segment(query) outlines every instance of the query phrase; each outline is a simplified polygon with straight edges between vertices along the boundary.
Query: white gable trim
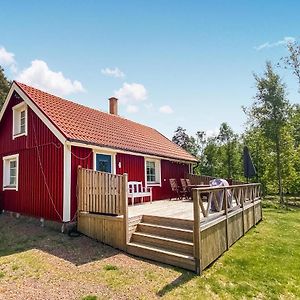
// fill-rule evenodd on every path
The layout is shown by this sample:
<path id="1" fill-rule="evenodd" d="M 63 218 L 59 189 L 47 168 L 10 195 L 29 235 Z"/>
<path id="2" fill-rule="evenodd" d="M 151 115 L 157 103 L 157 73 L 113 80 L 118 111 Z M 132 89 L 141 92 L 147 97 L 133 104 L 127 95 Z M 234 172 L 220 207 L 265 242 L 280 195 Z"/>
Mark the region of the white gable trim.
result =
<path id="1" fill-rule="evenodd" d="M 48 128 L 58 139 L 62 144 L 65 144 L 66 140 L 66 139 L 63 135 L 50 121 L 44 114 L 22 90 L 15 82 L 12 85 L 5 102 L 2 109 L 0 113 L 0 123 L 6 110 L 11 97 L 14 91 L 16 91 L 23 100 L 32 110 L 42 121 Z"/>
<path id="2" fill-rule="evenodd" d="M 10 89 L 5 101 L 3 106 L 0 112 L 0 123 L 4 114 L 4 112 L 5 112 L 11 97 L 14 91 L 14 86 L 17 86 L 15 85 L 17 84 L 13 83 Z"/>

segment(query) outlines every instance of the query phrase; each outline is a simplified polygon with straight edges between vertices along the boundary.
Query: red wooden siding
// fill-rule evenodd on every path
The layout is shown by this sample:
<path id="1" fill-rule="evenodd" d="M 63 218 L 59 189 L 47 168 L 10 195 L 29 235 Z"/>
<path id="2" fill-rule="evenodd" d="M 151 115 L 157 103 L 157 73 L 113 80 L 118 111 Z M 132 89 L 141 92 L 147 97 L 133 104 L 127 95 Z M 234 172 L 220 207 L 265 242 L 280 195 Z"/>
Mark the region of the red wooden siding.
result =
<path id="1" fill-rule="evenodd" d="M 76 192 L 77 180 L 77 170 L 79 165 L 84 168 L 94 169 L 93 168 L 93 154 L 92 149 L 77 147 L 72 146 L 71 149 L 71 219 L 73 219 L 77 209 L 77 196 Z"/>
<path id="2" fill-rule="evenodd" d="M 28 108 L 28 135 L 12 139 L 12 124 L 13 120 L 12 107 L 23 101 L 14 94 L 12 97 L 0 124 L 0 184 L 3 185 L 3 156 L 19 154 L 19 191 L 3 191 L 3 209 L 52 220 L 61 221 L 63 214 L 63 146 L 60 142 L 30 108 Z M 38 157 L 40 156 L 40 164 Z"/>
<path id="3" fill-rule="evenodd" d="M 165 160 L 161 160 L 161 187 L 153 187 L 152 192 L 153 190 L 153 199 L 157 200 L 168 199 L 172 196 L 171 188 L 170 186 L 169 179 L 171 178 L 175 178 L 180 186 L 180 178 L 185 178 L 185 173 L 186 175 L 189 171 L 189 165 L 184 163 L 180 163 L 172 161 Z"/>
<path id="4" fill-rule="evenodd" d="M 172 195 L 169 180 L 171 178 L 176 178 L 180 185 L 180 178 L 184 178 L 185 174 L 187 174 L 189 170 L 189 164 L 180 163 L 166 160 L 161 160 L 161 178 L 162 182 L 161 187 L 153 187 L 153 200 L 168 199 Z M 116 159 L 116 170 L 117 174 L 128 173 L 128 181 L 142 181 L 145 186 L 145 168 L 144 157 L 140 156 L 136 156 L 127 154 L 122 154 L 118 153 Z M 121 168 L 119 168 L 119 163 L 121 163 Z"/>
<path id="5" fill-rule="evenodd" d="M 116 173 L 118 174 L 122 174 L 127 173 L 128 175 L 128 180 L 131 181 L 141 181 L 145 184 L 145 169 L 144 158 L 140 156 L 131 155 L 119 153 L 116 156 Z"/>

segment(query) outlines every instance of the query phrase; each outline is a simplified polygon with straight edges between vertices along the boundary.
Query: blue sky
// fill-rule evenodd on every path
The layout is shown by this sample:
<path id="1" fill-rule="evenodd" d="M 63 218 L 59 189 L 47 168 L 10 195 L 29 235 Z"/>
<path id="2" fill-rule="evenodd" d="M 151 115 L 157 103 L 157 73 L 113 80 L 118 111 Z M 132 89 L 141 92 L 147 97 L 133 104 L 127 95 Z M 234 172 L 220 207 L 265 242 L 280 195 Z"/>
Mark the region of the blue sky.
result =
<path id="1" fill-rule="evenodd" d="M 0 18 L 0 61 L 10 79 L 18 79 L 85 105 L 107 111 L 109 97 L 115 95 L 120 98 L 119 110 L 122 116 L 155 128 L 170 138 L 178 125 L 183 126 L 191 135 L 201 129 L 210 133 L 216 130 L 223 121 L 227 122 L 238 132 L 242 131 L 245 118 L 240 106 L 250 104 L 255 91 L 252 72 L 262 74 L 267 58 L 275 63 L 287 53 L 283 43 L 289 38 L 299 39 L 300 20 L 299 15 L 300 5 L 298 1 L 144 1 L 87 1 L 6 1 L 1 3 Z M 299 102 L 296 81 L 287 71 L 279 70 L 288 86 L 289 97 L 292 102 Z"/>

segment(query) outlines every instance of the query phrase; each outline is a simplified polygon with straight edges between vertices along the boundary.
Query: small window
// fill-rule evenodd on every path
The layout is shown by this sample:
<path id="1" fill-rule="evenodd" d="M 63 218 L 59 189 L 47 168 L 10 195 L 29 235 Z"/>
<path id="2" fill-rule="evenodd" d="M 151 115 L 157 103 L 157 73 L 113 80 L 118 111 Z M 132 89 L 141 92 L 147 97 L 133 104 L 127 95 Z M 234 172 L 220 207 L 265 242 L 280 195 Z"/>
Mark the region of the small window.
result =
<path id="1" fill-rule="evenodd" d="M 26 114 L 25 110 L 24 110 L 20 112 L 20 131 L 21 135 L 23 133 L 25 133 L 26 120 L 26 116 L 25 112 Z"/>
<path id="2" fill-rule="evenodd" d="M 20 157 L 17 155 L 19 154 L 15 155 L 3 157 L 3 190 L 18 190 L 18 158 Z"/>
<path id="3" fill-rule="evenodd" d="M 147 158 L 146 163 L 146 170 L 147 184 L 159 184 L 161 183 L 160 168 L 160 161 L 158 160 L 148 160 Z"/>
<path id="4" fill-rule="evenodd" d="M 27 106 L 25 102 L 23 102 L 13 107 L 13 139 L 20 136 L 27 135 Z"/>

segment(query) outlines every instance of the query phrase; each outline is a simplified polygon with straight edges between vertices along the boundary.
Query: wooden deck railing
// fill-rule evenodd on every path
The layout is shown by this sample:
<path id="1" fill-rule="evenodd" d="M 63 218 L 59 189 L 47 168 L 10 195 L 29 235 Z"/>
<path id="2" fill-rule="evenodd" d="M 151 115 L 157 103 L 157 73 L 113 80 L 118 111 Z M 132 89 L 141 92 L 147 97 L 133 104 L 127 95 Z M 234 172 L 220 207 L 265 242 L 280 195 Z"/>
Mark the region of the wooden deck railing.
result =
<path id="1" fill-rule="evenodd" d="M 127 174 L 122 175 L 118 175 L 81 168 L 78 168 L 77 186 L 78 206 L 79 211 L 93 213 L 113 215 L 124 215 L 127 208 Z"/>
<path id="2" fill-rule="evenodd" d="M 216 178 L 211 176 L 203 175 L 187 174 L 186 177 L 191 180 L 191 184 L 196 185 L 202 185 L 200 184 L 209 185 L 210 181 Z M 227 179 L 228 182 L 232 185 L 237 185 L 246 184 L 243 182 L 232 179 Z"/>
<path id="3" fill-rule="evenodd" d="M 199 185 L 203 184 L 205 185 L 209 185 L 209 181 L 215 179 L 215 177 L 203 175 L 188 174 L 186 175 L 189 180 L 190 178 L 191 184 L 195 185 Z"/>
<path id="4" fill-rule="evenodd" d="M 255 202 L 261 199 L 261 188 L 259 183 L 255 183 L 253 184 L 249 184 L 235 185 L 227 187 L 208 187 L 192 189 L 194 220 L 194 254 L 196 266 L 196 271 L 199 275 L 205 267 L 202 264 L 202 259 L 206 256 L 202 252 L 202 246 L 203 240 L 201 236 L 203 230 L 200 225 L 204 223 L 203 221 L 218 220 L 218 222 L 225 222 L 226 237 L 225 242 L 227 251 L 232 241 L 230 241 L 236 238 L 231 238 L 232 233 L 228 231 L 231 230 L 236 231 L 235 227 L 229 227 L 229 214 L 235 211 L 241 214 L 241 220 L 242 228 L 238 228 L 238 230 L 245 234 L 245 207 L 251 207 L 253 218 L 253 222 L 255 225 Z M 216 239 L 220 238 L 220 234 L 216 234 Z M 216 244 L 221 243 L 218 241 L 212 241 Z M 208 202 L 206 206 L 204 202 Z M 214 209 L 212 212 L 212 206 Z M 235 236 L 236 232 L 233 233 Z"/>

